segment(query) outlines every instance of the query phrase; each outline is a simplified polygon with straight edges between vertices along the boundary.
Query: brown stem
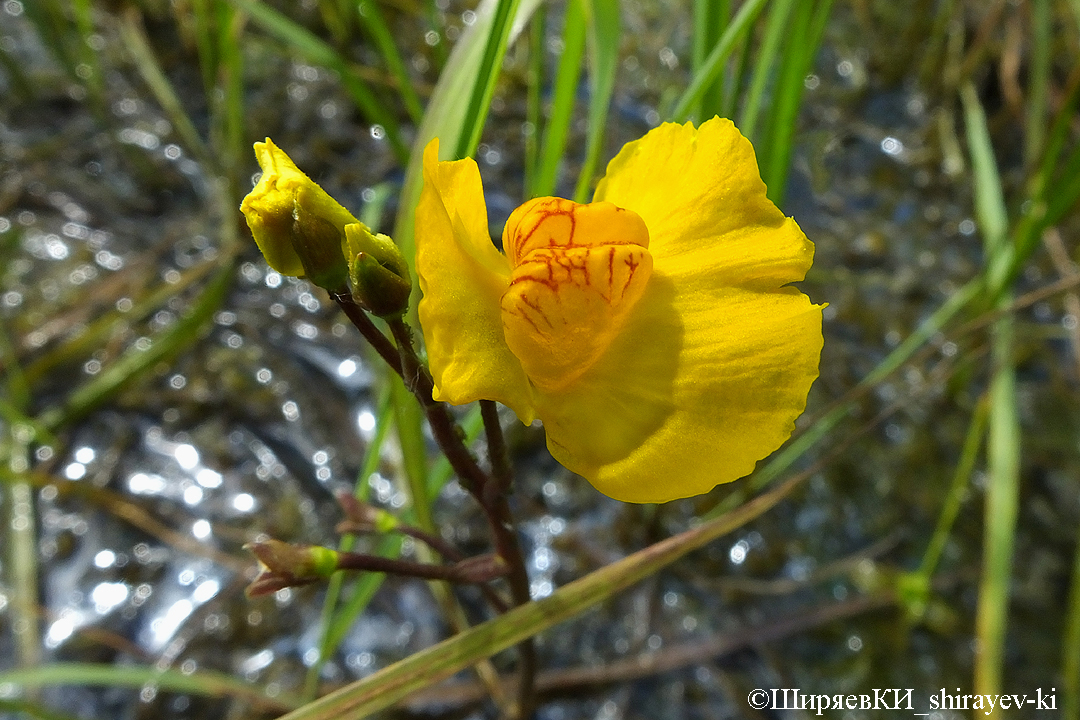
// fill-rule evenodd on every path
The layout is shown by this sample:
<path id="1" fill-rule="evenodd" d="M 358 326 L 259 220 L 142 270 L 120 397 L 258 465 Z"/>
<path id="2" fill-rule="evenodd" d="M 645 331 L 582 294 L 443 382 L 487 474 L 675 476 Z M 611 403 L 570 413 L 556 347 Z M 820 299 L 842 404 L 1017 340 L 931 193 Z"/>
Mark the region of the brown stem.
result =
<path id="1" fill-rule="evenodd" d="M 507 573 L 503 563 L 491 556 L 484 556 L 469 559 L 449 565 L 440 565 L 388 558 L 360 553 L 343 552 L 338 554 L 337 569 L 382 572 L 396 575 L 448 581 L 453 583 L 472 584 L 485 583 Z"/>
<path id="2" fill-rule="evenodd" d="M 512 474 L 506 445 L 502 431 L 496 403 L 490 400 L 480 400 L 479 403 L 487 441 L 488 454 L 493 476 L 498 485 L 498 489 L 504 494 L 509 493 Z"/>
<path id="3" fill-rule="evenodd" d="M 506 497 L 510 484 L 510 468 L 494 402 L 481 400 L 481 411 L 486 430 L 494 477 L 490 477 L 482 471 L 465 445 L 459 430 L 443 403 L 435 402 L 431 395 L 434 385 L 430 375 L 416 355 L 409 326 L 400 318 L 388 322 L 401 354 L 403 380 L 424 408 L 430 425 L 438 443 L 463 484 L 476 498 L 488 519 L 497 553 L 509 569 L 508 579 L 514 606 L 524 604 L 531 599 L 524 559 L 518 542 Z M 524 720 L 532 715 L 535 702 L 535 682 L 536 666 L 535 647 L 531 637 L 518 645 L 520 663 L 517 717 Z"/>
<path id="4" fill-rule="evenodd" d="M 378 328 L 363 309 L 352 299 L 351 295 L 344 293 L 330 293 L 331 298 L 335 301 L 348 318 L 372 347 L 397 375 L 402 376 L 401 358 L 398 351 L 390 341 Z"/>

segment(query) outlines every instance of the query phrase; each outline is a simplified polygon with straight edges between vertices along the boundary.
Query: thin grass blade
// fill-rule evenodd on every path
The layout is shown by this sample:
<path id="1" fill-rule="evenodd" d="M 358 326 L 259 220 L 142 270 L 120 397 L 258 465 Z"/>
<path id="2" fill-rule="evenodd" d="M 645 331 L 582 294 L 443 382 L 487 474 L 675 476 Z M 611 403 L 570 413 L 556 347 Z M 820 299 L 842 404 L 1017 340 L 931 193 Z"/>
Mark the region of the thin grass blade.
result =
<path id="1" fill-rule="evenodd" d="M 669 115 L 671 120 L 677 122 L 685 121 L 690 115 L 692 110 L 700 101 L 709 87 L 722 73 L 724 64 L 740 40 L 744 39 L 764 7 L 766 0 L 748 0 L 738 11 L 725 31 L 720 40 L 709 54 L 702 66 L 694 75 L 689 85 L 677 102 Z"/>
<path id="2" fill-rule="evenodd" d="M 568 135 L 574 112 L 586 41 L 586 0 L 570 0 L 566 10 L 562 41 L 563 49 L 559 59 L 550 106 L 550 113 L 545 127 L 538 168 L 528 191 L 530 197 L 550 196 L 555 193 L 560 165 L 565 152 Z"/>
<path id="3" fill-rule="evenodd" d="M 585 158 L 579 176 L 574 195 L 576 202 L 585 202 L 592 196 L 593 184 L 603 147 L 604 132 L 615 82 L 621 37 L 620 10 L 619 0 L 591 0 L 587 17 L 590 94 Z"/>
<path id="4" fill-rule="evenodd" d="M 1013 352 L 1013 317 L 1005 314 L 996 321 L 992 333 L 994 372 L 989 391 L 990 410 L 987 446 L 987 469 L 983 565 L 976 619 L 975 692 L 993 694 L 1000 692 L 1001 685 L 1011 572 L 1018 505 L 1021 444 Z M 967 82 L 960 90 L 975 188 L 975 217 L 983 237 L 986 256 L 985 272 L 992 297 L 1000 308 L 1011 300 L 1004 284 L 1014 248 L 1007 241 L 1008 217 L 996 162 L 984 112 L 973 86 Z"/>
<path id="5" fill-rule="evenodd" d="M 345 89 L 368 120 L 383 127 L 390 145 L 401 162 L 407 162 L 408 154 L 397 121 L 348 62 L 331 46 L 281 13 L 268 6 L 253 0 L 228 0 L 247 14 L 264 30 L 287 44 L 310 62 L 329 68 L 337 72 Z"/>

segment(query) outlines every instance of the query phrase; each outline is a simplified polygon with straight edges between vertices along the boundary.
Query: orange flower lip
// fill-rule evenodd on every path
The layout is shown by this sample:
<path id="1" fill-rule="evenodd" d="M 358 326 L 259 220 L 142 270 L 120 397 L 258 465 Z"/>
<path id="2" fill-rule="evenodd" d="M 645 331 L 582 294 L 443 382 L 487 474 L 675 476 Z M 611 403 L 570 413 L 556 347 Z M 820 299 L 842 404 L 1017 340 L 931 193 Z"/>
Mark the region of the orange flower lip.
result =
<path id="1" fill-rule="evenodd" d="M 541 197 L 526 202 L 512 213 L 504 229 L 503 240 L 504 249 L 513 266 L 519 265 L 534 251 L 544 249 L 580 247 L 595 247 L 611 245 L 637 245 L 647 249 L 649 242 L 648 230 L 643 220 L 635 213 L 608 202 L 599 202 L 586 205 L 555 197 Z"/>

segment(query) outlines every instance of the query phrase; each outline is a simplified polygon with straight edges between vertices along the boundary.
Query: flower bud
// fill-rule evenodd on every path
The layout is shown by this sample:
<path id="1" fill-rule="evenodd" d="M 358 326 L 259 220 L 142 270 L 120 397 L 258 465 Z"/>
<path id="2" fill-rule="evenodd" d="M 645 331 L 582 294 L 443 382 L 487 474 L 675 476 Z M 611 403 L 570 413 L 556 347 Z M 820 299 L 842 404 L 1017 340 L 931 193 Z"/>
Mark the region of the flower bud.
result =
<path id="1" fill-rule="evenodd" d="M 290 158 L 267 138 L 265 143 L 255 143 L 254 148 L 263 173 L 256 186 L 243 200 L 241 207 L 254 237 L 268 264 L 283 275 L 308 277 L 312 282 L 333 292 L 342 290 L 348 271 L 344 226 L 358 222 L 356 218 L 299 170 Z"/>
<path id="2" fill-rule="evenodd" d="M 388 236 L 382 234 L 374 235 L 361 222 L 346 226 L 345 230 L 351 258 L 349 272 L 352 294 L 355 301 L 374 314 L 381 317 L 399 316 L 407 310 L 412 287 L 408 269 L 396 246 Z"/>
<path id="3" fill-rule="evenodd" d="M 294 545 L 277 540 L 271 539 L 266 541 L 246 544 L 245 548 L 254 554 L 259 561 L 260 569 L 259 574 L 245 591 L 250 598 L 271 593 L 281 589 L 309 584 L 328 577 L 337 570 L 339 554 L 335 551 L 321 546 Z"/>
<path id="4" fill-rule="evenodd" d="M 352 533 L 386 533 L 392 531 L 400 524 L 398 519 L 387 511 L 360 500 L 351 494 L 343 491 L 337 497 L 339 503 L 347 518 L 336 526 L 335 531 L 341 534 Z"/>

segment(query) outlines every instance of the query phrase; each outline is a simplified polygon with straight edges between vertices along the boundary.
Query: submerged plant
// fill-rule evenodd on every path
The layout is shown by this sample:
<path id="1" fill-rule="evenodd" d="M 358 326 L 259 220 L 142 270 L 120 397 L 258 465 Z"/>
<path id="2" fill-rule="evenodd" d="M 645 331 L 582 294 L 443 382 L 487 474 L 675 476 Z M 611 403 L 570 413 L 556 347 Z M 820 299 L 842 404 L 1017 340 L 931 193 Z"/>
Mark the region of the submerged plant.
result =
<path id="1" fill-rule="evenodd" d="M 531 199 L 512 213 L 503 232 L 503 253 L 491 241 L 479 171 L 474 161 L 439 162 L 437 138 L 423 152 L 424 185 L 416 211 L 417 267 L 423 297 L 418 308 L 431 369 L 421 360 L 405 317 L 411 285 L 404 260 L 389 237 L 373 234 L 297 168 L 269 139 L 255 147 L 264 175 L 241 206 L 266 260 L 281 273 L 307 277 L 325 289 L 420 402 L 438 444 L 460 480 L 485 511 L 495 553 L 469 557 L 435 533 L 392 519 L 372 523 L 371 508 L 346 499 L 347 531 L 407 533 L 441 556 L 442 562 L 420 562 L 269 541 L 250 544 L 263 569 L 247 592 L 254 595 L 318 581 L 340 570 L 371 570 L 478 585 L 497 613 L 530 601 L 529 582 L 507 501 L 512 477 L 494 401 L 503 402 L 525 423 L 542 420 L 552 456 L 616 500 L 661 502 L 702 493 L 744 475 L 788 438 L 816 376 L 822 343 L 821 308 L 789 284 L 801 280 L 812 262 L 813 247 L 799 228 L 767 199 L 751 145 L 729 121 L 714 118 L 701 126 L 665 124 L 626 146 L 610 164 L 591 205 L 552 197 Z M 486 469 L 475 460 L 446 405 L 480 401 L 490 462 Z M 534 702 L 535 659 L 531 638 L 521 640 L 517 717 L 527 717 Z M 364 312 L 384 318 L 390 338 Z M 493 584 L 503 579 L 509 584 L 509 600 Z"/>

